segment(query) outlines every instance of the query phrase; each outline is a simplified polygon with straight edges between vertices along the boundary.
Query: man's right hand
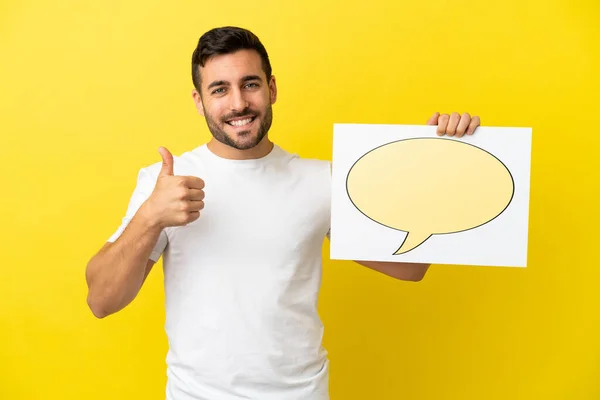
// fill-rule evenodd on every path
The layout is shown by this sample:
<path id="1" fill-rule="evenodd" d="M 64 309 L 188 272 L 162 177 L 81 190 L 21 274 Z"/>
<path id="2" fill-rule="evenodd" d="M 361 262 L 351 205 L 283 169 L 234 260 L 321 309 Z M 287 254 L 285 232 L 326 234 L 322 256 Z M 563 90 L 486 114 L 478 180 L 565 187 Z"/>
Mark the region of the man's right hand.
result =
<path id="1" fill-rule="evenodd" d="M 159 151 L 163 161 L 161 170 L 158 176 L 156 184 L 152 193 L 144 204 L 143 214 L 153 223 L 161 228 L 173 226 L 182 226 L 190 223 L 199 218 L 200 212 L 204 207 L 204 181 L 198 177 L 190 176 L 175 176 L 173 170 L 173 155 L 165 148 L 160 146 Z"/>

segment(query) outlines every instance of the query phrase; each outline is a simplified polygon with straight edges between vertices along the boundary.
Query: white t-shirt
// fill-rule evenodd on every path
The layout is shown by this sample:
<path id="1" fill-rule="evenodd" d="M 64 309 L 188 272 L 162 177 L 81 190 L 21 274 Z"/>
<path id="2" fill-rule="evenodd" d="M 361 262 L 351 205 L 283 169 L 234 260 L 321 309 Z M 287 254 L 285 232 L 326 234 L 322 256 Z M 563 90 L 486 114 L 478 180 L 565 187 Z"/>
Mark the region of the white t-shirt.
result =
<path id="1" fill-rule="evenodd" d="M 218 157 L 203 145 L 174 159 L 174 174 L 200 176 L 205 182 L 205 206 L 198 220 L 184 227 L 171 227 L 164 230 L 151 256 L 155 261 L 163 254 L 166 304 L 166 331 L 168 339 L 166 399 L 171 400 L 225 400 L 244 399 L 267 400 L 328 400 L 328 355 L 322 346 L 323 327 L 317 311 L 317 301 L 321 280 L 322 245 L 330 227 L 331 174 L 329 161 L 301 158 L 276 146 L 264 158 L 248 160 L 229 160 Z M 157 163 L 140 170 L 137 184 L 122 224 L 108 241 L 115 241 L 139 207 L 152 192 L 162 163 Z"/>

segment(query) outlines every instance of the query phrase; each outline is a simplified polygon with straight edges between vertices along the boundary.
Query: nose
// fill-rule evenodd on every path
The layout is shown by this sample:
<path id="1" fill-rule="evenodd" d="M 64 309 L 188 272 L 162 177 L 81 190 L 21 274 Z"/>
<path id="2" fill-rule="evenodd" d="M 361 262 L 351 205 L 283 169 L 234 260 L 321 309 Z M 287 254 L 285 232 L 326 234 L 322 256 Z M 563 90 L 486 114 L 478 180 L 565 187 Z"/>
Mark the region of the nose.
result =
<path id="1" fill-rule="evenodd" d="M 243 92 L 241 90 L 237 89 L 238 90 L 233 90 L 231 93 L 231 100 L 230 107 L 232 111 L 236 112 L 240 112 L 246 109 L 249 105 L 247 100 L 244 96 Z"/>

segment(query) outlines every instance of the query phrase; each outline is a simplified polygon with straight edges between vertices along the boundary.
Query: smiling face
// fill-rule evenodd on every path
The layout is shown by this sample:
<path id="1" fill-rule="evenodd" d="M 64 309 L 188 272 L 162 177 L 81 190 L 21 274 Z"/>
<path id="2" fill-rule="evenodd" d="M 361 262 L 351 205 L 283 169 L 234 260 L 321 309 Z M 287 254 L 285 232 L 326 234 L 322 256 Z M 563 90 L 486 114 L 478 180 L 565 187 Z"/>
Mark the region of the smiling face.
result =
<path id="1" fill-rule="evenodd" d="M 194 90 L 193 95 L 198 111 L 205 117 L 209 129 L 215 139 L 222 144 L 238 150 L 248 150 L 254 148 L 262 143 L 267 134 L 272 122 L 272 105 L 276 99 L 276 86 L 274 76 L 269 82 L 263 69 L 260 55 L 254 50 L 240 50 L 233 53 L 214 56 L 200 69 L 201 85 L 201 94 Z"/>

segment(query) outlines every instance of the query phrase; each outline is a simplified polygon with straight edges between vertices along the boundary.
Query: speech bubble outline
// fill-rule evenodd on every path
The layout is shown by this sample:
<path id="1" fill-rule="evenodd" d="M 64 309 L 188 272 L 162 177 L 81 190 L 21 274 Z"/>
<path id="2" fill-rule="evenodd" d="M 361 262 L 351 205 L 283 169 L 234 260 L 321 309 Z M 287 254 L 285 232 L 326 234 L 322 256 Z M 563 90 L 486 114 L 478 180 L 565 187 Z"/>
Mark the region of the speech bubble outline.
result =
<path id="1" fill-rule="evenodd" d="M 406 253 L 418 247 L 426 241 L 433 235 L 454 234 L 478 228 L 494 220 L 506 210 L 514 198 L 515 186 L 512 174 L 506 165 L 498 158 L 486 150 L 472 144 L 457 140 L 442 138 L 411 138 L 389 142 L 372 149 L 357 159 L 349 170 L 346 179 L 346 192 L 351 202 L 359 212 L 374 222 L 392 229 L 407 232 L 407 234 L 402 243 L 394 253 L 394 255 Z M 381 165 L 374 167 L 376 173 L 391 168 L 385 164 L 385 158 L 382 149 L 388 149 L 388 151 L 400 153 L 410 150 L 407 145 L 405 149 L 398 150 L 392 146 L 401 146 L 407 143 L 417 143 L 417 149 L 408 155 L 413 157 L 412 161 L 427 167 L 428 159 L 435 150 L 439 151 L 440 147 L 434 148 L 438 143 L 446 151 L 450 146 L 454 146 L 451 150 L 457 149 L 454 156 L 458 158 L 460 152 L 466 152 L 468 156 L 458 160 L 468 164 L 478 157 L 484 156 L 483 166 L 487 162 L 487 173 L 490 174 L 490 170 L 495 168 L 494 174 L 500 175 L 496 177 L 496 190 L 508 192 L 503 194 L 504 200 L 497 201 L 494 196 L 490 197 L 498 203 L 490 206 L 491 202 L 487 204 L 487 212 L 482 212 L 485 215 L 473 218 L 484 222 L 461 222 L 460 218 L 453 224 L 461 226 L 454 229 L 417 229 L 413 226 L 403 226 L 402 228 L 383 222 L 381 217 L 377 218 L 372 217 L 373 211 L 363 211 L 366 205 L 361 206 L 352 194 L 351 183 L 352 178 L 361 167 L 365 168 L 366 161 Z M 454 151 L 450 151 L 450 157 L 447 152 L 441 153 L 441 157 L 451 158 Z M 358 182 L 358 187 L 365 187 L 364 182 L 365 177 L 363 176 L 363 182 Z M 429 185 L 420 185 L 427 186 L 429 193 L 436 190 L 431 189 Z M 494 183 L 490 184 L 488 180 L 487 187 L 494 188 Z M 373 152 L 379 154 L 373 162 Z M 366 194 L 367 198 L 370 198 L 378 194 Z M 464 183 L 468 178 L 459 178 Z M 384 161 L 376 161 L 380 156 Z M 372 172 L 367 178 L 373 178 Z M 485 203 L 480 209 L 486 209 Z M 443 175 L 445 171 L 443 170 L 438 173 Z M 451 162 L 448 167 L 454 168 Z M 500 188 L 503 183 L 505 188 Z M 389 158 L 390 154 L 384 154 Z M 470 214 L 477 214 L 475 211 Z M 367 203 L 372 203 L 368 199 Z M 453 216 L 448 218 L 452 220 Z"/>

